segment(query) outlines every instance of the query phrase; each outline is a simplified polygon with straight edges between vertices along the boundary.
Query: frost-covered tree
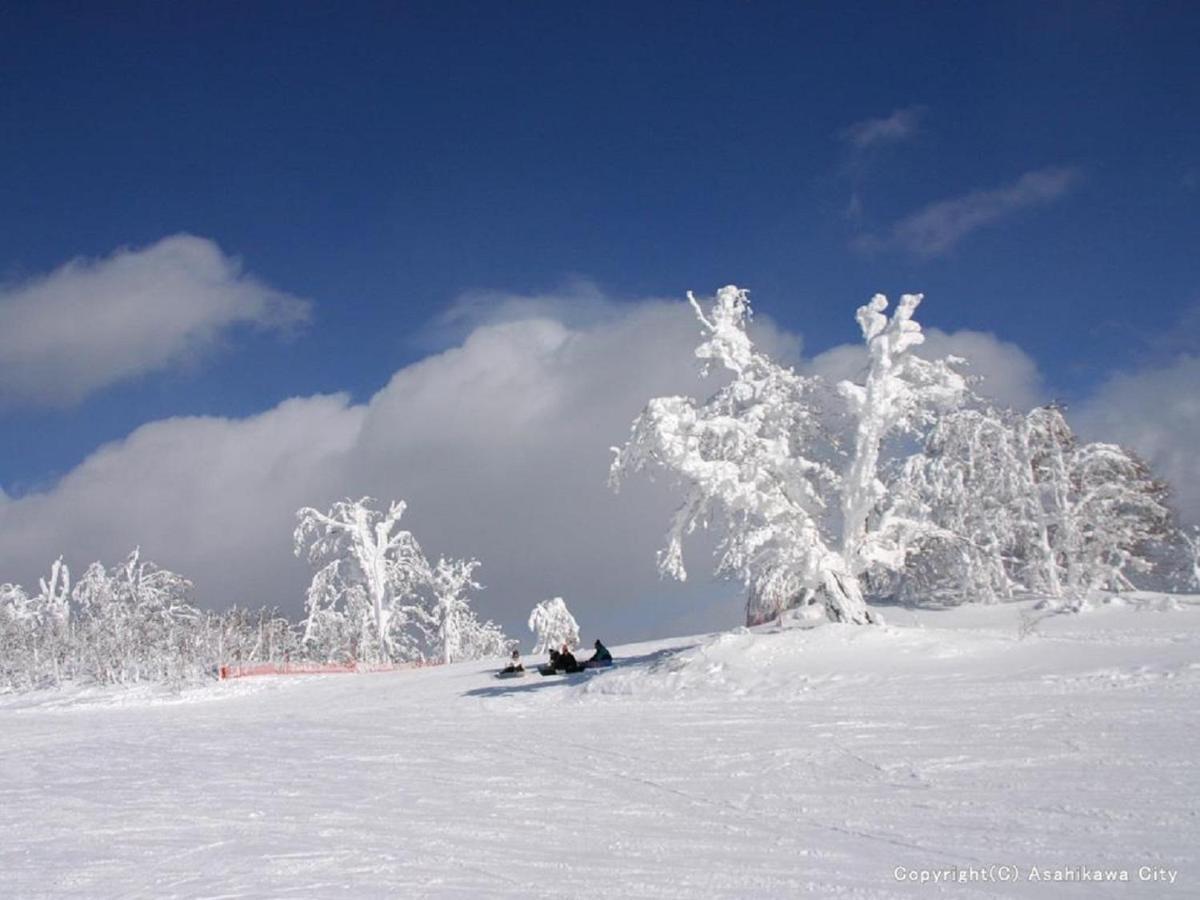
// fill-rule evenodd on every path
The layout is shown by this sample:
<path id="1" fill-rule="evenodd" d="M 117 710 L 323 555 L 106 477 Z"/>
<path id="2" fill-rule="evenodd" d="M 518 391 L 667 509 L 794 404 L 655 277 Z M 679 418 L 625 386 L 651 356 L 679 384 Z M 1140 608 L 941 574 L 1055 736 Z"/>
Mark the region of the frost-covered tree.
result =
<path id="1" fill-rule="evenodd" d="M 342 644 L 347 639 L 356 647 L 360 658 L 371 661 L 411 658 L 414 652 L 412 635 L 406 631 L 419 585 L 429 583 L 429 564 L 411 532 L 398 528 L 407 504 L 401 501 L 391 503 L 386 511 L 372 509 L 373 499 L 366 497 L 356 501 L 348 499 L 337 502 L 326 514 L 307 506 L 296 512 L 299 522 L 294 533 L 294 551 L 297 556 L 306 555 L 310 563 L 319 567 L 308 590 L 304 636 L 306 642 Z M 328 639 L 331 633 L 338 639 L 332 643 Z"/>
<path id="2" fill-rule="evenodd" d="M 994 409 L 962 409 L 942 417 L 927 436 L 923 452 L 910 456 L 895 484 L 896 506 L 932 525 L 915 549 L 899 578 L 897 589 L 901 599 L 957 603 L 968 597 L 985 603 L 1010 598 L 1028 583 L 1028 574 L 1044 575 L 1044 560 L 1051 560 L 1046 525 L 1032 471 L 1022 440 L 1023 417 Z"/>
<path id="3" fill-rule="evenodd" d="M 1171 515 L 1166 503 L 1166 486 L 1153 478 L 1144 462 L 1120 446 L 1107 443 L 1092 443 L 1081 446 L 1071 459 L 1073 488 L 1070 504 L 1079 557 L 1076 568 L 1078 581 L 1070 585 L 1074 592 L 1084 596 L 1097 589 L 1119 591 L 1135 589 L 1131 574 L 1149 572 L 1153 566 L 1148 550 L 1167 536 Z"/>
<path id="4" fill-rule="evenodd" d="M 430 576 L 432 599 L 430 613 L 432 629 L 436 639 L 436 649 L 442 661 L 448 663 L 464 658 L 464 640 L 475 616 L 466 595 L 470 590 L 478 590 L 482 587 L 474 578 L 474 573 L 479 565 L 477 560 L 449 560 L 440 557 Z"/>
<path id="5" fill-rule="evenodd" d="M 905 295 L 889 319 L 886 298 L 879 294 L 857 311 L 868 357 L 864 383 L 841 382 L 835 397 L 819 378 L 802 376 L 782 366 L 755 348 L 746 330 L 751 311 L 747 293 L 731 285 L 720 290 L 707 315 L 692 294 L 687 295 L 706 335 L 695 355 L 705 361 L 704 375 L 717 363 L 731 380 L 702 403 L 683 396 L 653 398 L 632 426 L 630 441 L 616 452 L 610 476 L 614 489 L 629 472 L 664 469 L 686 493 L 658 559 L 661 572 L 682 580 L 687 577 L 682 557 L 682 539 L 698 526 L 720 525 L 717 573 L 737 577 L 748 587 L 747 622 L 761 623 L 796 605 L 818 604 L 830 620 L 861 624 L 877 620 L 863 599 L 862 578 L 870 570 L 902 567 L 908 546 L 925 531 L 925 524 L 883 504 L 885 489 L 880 477 L 880 453 L 885 438 L 927 426 L 936 411 L 960 404 L 967 385 L 948 360 L 929 362 L 912 353 L 925 339 L 912 317 L 921 295 Z M 853 447 L 847 456 L 823 426 L 823 416 L 838 397 L 853 428 Z"/>
<path id="6" fill-rule="evenodd" d="M 12 689 L 27 687 L 37 684 L 40 674 L 38 651 L 40 646 L 41 628 L 37 611 L 26 591 L 18 584 L 0 584 L 0 685 Z"/>
<path id="7" fill-rule="evenodd" d="M 470 604 L 467 593 L 483 588 L 473 576 L 480 563 L 475 559 L 461 560 L 443 558 L 432 568 L 428 587 L 431 597 L 426 614 L 423 618 L 432 643 L 434 656 L 445 663 L 505 655 L 510 643 L 500 627 L 489 621 L 481 621 Z"/>
<path id="8" fill-rule="evenodd" d="M 34 648 L 34 665 L 37 669 L 44 666 L 48 669 L 44 674 L 57 683 L 63 679 L 63 667 L 69 653 L 70 629 L 70 575 L 68 567 L 60 556 L 51 566 L 49 578 L 39 578 L 39 593 L 31 600 L 38 634 Z"/>
<path id="9" fill-rule="evenodd" d="M 549 649 L 565 645 L 573 649 L 579 645 L 580 635 L 578 624 L 568 609 L 562 597 L 555 597 L 538 603 L 532 610 L 528 622 L 529 630 L 535 634 L 536 643 L 532 652 L 536 655 L 544 653 Z"/>
<path id="10" fill-rule="evenodd" d="M 15 687 L 32 687 L 57 684 L 67 677 L 71 645 L 70 584 L 69 569 L 60 556 L 51 566 L 48 577 L 39 578 L 39 592 L 30 594 L 16 584 L 0 584 L 0 670 L 4 678 L 0 683 Z"/>
<path id="11" fill-rule="evenodd" d="M 924 453 L 909 459 L 895 491 L 911 515 L 924 516 L 934 525 L 901 578 L 899 594 L 911 600 L 992 601 L 1022 593 L 1069 599 L 1076 605 L 1095 589 L 1123 590 L 1133 587 L 1129 575 L 1151 570 L 1151 546 L 1168 535 L 1170 516 L 1163 487 L 1134 455 L 1113 444 L 1079 444 L 1058 406 L 1047 406 L 1023 415 L 997 410 L 963 410 L 944 417 L 926 438 Z"/>
<path id="12" fill-rule="evenodd" d="M 1190 567 L 1190 578 L 1189 585 L 1192 589 L 1200 590 L 1200 527 L 1193 526 L 1190 530 L 1180 528 L 1179 535 L 1180 539 L 1188 554 Z"/>
<path id="13" fill-rule="evenodd" d="M 202 640 L 212 658 L 213 666 L 227 663 L 244 664 L 288 661 L 301 656 L 302 650 L 297 633 L 291 622 L 276 609 L 263 608 L 252 610 L 236 606 L 222 613 L 208 613 L 204 619 Z M 318 658 L 327 659 L 328 655 L 320 654 Z"/>
<path id="14" fill-rule="evenodd" d="M 82 672 L 97 682 L 106 683 L 147 680 L 170 681 L 184 679 L 195 666 L 204 665 L 202 648 L 198 640 L 200 613 L 191 603 L 192 582 L 141 557 L 140 549 L 133 550 L 123 563 L 107 570 L 99 561 L 89 566 L 71 594 L 78 611 L 75 634 L 79 649 L 76 659 Z"/>

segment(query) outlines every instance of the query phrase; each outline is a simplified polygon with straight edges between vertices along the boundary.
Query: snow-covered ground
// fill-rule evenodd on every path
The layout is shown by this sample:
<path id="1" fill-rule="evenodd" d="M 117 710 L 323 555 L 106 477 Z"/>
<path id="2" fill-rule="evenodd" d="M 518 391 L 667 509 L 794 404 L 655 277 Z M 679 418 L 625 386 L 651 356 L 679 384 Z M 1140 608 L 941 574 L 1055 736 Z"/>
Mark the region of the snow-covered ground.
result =
<path id="1" fill-rule="evenodd" d="M 1200 776 L 1196 761 L 1200 696 L 1200 597 L 1165 611 L 1163 598 L 1145 596 L 1136 602 L 1029 624 L 1029 604 L 945 611 L 886 610 L 887 628 L 825 626 L 810 630 L 744 632 L 615 648 L 620 667 L 583 676 L 497 681 L 482 664 L 382 674 L 249 679 L 182 692 L 76 690 L 0 698 L 0 894 L 6 897 L 272 897 L 571 896 L 652 897 L 927 896 L 1200 896 Z M 1095 869 L 1125 871 L 1129 883 L 1055 882 L 1047 878 L 1089 875 Z M 1009 883 L 942 881 L 1010 875 Z"/>

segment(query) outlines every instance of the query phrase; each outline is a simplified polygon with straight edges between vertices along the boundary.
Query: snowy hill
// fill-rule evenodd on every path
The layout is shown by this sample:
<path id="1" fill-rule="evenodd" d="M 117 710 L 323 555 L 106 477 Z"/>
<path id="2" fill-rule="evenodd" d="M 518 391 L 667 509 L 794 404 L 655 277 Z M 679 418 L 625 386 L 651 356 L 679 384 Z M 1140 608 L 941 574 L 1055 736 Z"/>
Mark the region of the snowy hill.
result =
<path id="1" fill-rule="evenodd" d="M 1032 622 L 1030 604 L 928 611 L 889 610 L 886 628 L 833 626 L 777 632 L 767 629 L 614 648 L 619 667 L 582 676 L 496 681 L 481 663 L 381 674 L 245 679 L 172 694 L 161 690 L 72 690 L 0 697 L 0 864 L 6 897 L 186 897 L 615 896 L 619 897 L 952 896 L 1197 896 L 1200 892 L 1200 780 L 1195 761 L 1200 685 L 1200 599 L 1142 595 L 1132 603 Z M 1096 883 L 1096 869 L 1127 873 L 1128 884 Z M 1015 874 L 1008 884 L 978 880 Z"/>

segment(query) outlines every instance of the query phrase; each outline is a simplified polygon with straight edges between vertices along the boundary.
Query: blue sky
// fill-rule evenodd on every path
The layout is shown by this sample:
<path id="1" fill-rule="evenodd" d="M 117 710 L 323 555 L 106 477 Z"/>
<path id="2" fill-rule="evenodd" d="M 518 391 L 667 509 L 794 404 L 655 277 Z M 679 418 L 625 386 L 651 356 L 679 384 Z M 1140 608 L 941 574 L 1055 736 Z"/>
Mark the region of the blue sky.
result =
<path id="1" fill-rule="evenodd" d="M 547 295 L 584 279 L 615 301 L 679 296 L 736 281 L 783 328 L 801 335 L 810 354 L 855 338 L 850 310 L 873 292 L 924 291 L 926 325 L 986 331 L 1025 349 L 1055 396 L 1084 403 L 1120 371 L 1155 365 L 1197 350 L 1200 216 L 1200 8 L 1193 3 L 796 4 L 792 3 L 441 3 L 423 4 L 9 4 L 0 23 L 0 287 L 10 297 L 75 258 L 101 259 L 184 232 L 211 241 L 259 282 L 308 307 L 286 326 L 236 317 L 187 359 L 108 382 L 68 402 L 13 401 L 0 409 L 0 485 L 11 497 L 44 491 L 96 449 L 145 423 L 178 415 L 248 416 L 292 397 L 341 390 L 364 402 L 401 368 L 443 347 L 436 319 L 467 291 Z"/>

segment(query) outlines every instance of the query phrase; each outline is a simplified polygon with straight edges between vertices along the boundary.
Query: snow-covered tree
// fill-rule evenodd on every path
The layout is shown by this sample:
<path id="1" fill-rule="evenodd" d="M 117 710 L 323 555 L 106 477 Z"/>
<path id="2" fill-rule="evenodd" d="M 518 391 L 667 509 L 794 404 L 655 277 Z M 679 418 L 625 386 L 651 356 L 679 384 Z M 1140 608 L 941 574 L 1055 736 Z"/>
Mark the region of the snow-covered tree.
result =
<path id="1" fill-rule="evenodd" d="M 49 576 L 39 579 L 39 591 L 32 595 L 16 584 L 0 584 L 0 683 L 14 688 L 58 684 L 69 674 L 66 670 L 70 652 L 70 576 L 68 568 L 61 557 L 51 565 Z"/>
<path id="2" fill-rule="evenodd" d="M 319 642 L 331 632 L 337 633 L 339 643 L 348 637 L 356 646 L 361 659 L 375 661 L 409 658 L 413 654 L 412 635 L 406 632 L 418 586 L 429 582 L 429 564 L 412 534 L 398 526 L 407 505 L 402 501 L 391 503 L 386 512 L 370 508 L 374 501 L 367 496 L 356 501 L 346 499 L 335 503 L 326 514 L 308 506 L 297 511 L 299 522 L 294 533 L 294 551 L 297 556 L 306 555 L 310 563 L 319 567 L 308 590 L 304 641 Z"/>
<path id="3" fill-rule="evenodd" d="M 190 602 L 192 585 L 186 578 L 141 558 L 140 549 L 133 550 L 123 563 L 108 570 L 98 561 L 89 566 L 71 594 L 79 613 L 74 634 L 79 647 L 78 664 L 84 674 L 101 683 L 148 680 L 171 681 L 187 677 L 191 669 L 205 663 L 196 640 L 201 614 Z"/>
<path id="4" fill-rule="evenodd" d="M 568 609 L 562 597 L 555 597 L 538 603 L 532 610 L 528 622 L 529 630 L 535 634 L 536 644 L 532 652 L 536 655 L 543 653 L 552 648 L 558 648 L 565 644 L 572 649 L 579 645 L 580 635 L 578 624 Z"/>
<path id="5" fill-rule="evenodd" d="M 751 311 L 747 292 L 730 285 L 720 290 L 708 315 L 690 292 L 688 297 L 707 338 L 695 351 L 707 370 L 719 363 L 730 380 L 703 403 L 682 396 L 653 398 L 633 424 L 630 441 L 616 452 L 610 476 L 614 489 L 629 472 L 662 469 L 686 492 L 659 558 L 660 571 L 682 580 L 687 577 L 682 558 L 683 536 L 716 520 L 720 527 L 717 573 L 736 576 L 748 587 L 747 622 L 757 625 L 794 606 L 817 603 L 831 620 L 852 623 L 877 621 L 863 599 L 862 578 L 872 568 L 894 569 L 904 564 L 908 546 L 924 531 L 924 524 L 882 504 L 885 489 L 879 476 L 881 444 L 895 432 L 915 431 L 930 422 L 935 411 L 959 404 L 967 385 L 948 360 L 927 362 L 912 353 L 924 338 L 912 315 L 922 297 L 905 294 L 891 318 L 884 314 L 888 301 L 879 294 L 857 312 L 869 358 L 863 384 L 839 383 L 837 393 L 853 426 L 853 449 L 847 459 L 821 421 L 835 398 L 819 378 L 797 375 L 755 348 L 746 330 Z"/>
<path id="6" fill-rule="evenodd" d="M 229 663 L 242 664 L 287 661 L 294 657 L 299 658 L 302 650 L 295 627 L 276 609 L 262 608 L 255 610 L 235 606 L 225 612 L 207 614 L 203 624 L 203 641 L 214 665 Z M 322 653 L 317 658 L 324 660 L 329 656 Z"/>
<path id="7" fill-rule="evenodd" d="M 429 584 L 430 601 L 424 618 L 431 640 L 435 657 L 446 663 L 505 655 L 511 643 L 500 628 L 491 621 L 482 622 L 472 608 L 467 595 L 471 590 L 480 590 L 482 586 L 474 579 L 474 573 L 480 564 L 475 559 L 463 560 L 443 558 L 431 569 Z"/>
<path id="8" fill-rule="evenodd" d="M 1023 593 L 1070 599 L 1076 606 L 1095 589 L 1123 590 L 1132 587 L 1129 575 L 1151 569 L 1150 547 L 1168 534 L 1170 517 L 1161 483 L 1154 480 L 1140 459 L 1112 444 L 1079 444 L 1057 406 L 1046 406 L 1024 415 L 993 410 L 961 410 L 943 418 L 927 437 L 924 453 L 909 459 L 895 491 L 910 515 L 925 516 L 934 526 L 901 578 L 900 595 L 912 599 L 986 602 Z"/>
<path id="9" fill-rule="evenodd" d="M 1200 590 L 1200 527 L 1193 526 L 1190 530 L 1180 529 L 1179 536 L 1189 556 L 1190 570 L 1190 579 L 1189 586 L 1195 590 Z"/>
<path id="10" fill-rule="evenodd" d="M 475 617 L 465 593 L 471 590 L 478 590 L 482 587 L 474 578 L 474 573 L 479 565 L 478 560 L 448 560 L 442 557 L 431 572 L 430 585 L 433 597 L 430 610 L 434 634 L 436 638 L 437 650 L 442 662 L 448 663 L 464 658 L 463 642 L 471 622 Z"/>
<path id="11" fill-rule="evenodd" d="M 36 609 L 27 593 L 20 585 L 6 583 L 0 585 L 0 686 L 12 689 L 27 687 L 37 683 L 39 666 L 37 656 L 40 639 L 40 626 Z"/>
<path id="12" fill-rule="evenodd" d="M 1079 448 L 1071 461 L 1073 485 L 1070 508 L 1078 543 L 1077 582 L 1070 585 L 1075 593 L 1084 595 L 1098 589 L 1118 591 L 1135 589 L 1130 574 L 1150 572 L 1153 564 L 1147 550 L 1167 536 L 1171 515 L 1166 503 L 1166 487 L 1152 476 L 1144 462 L 1120 446 L 1107 443 L 1090 443 Z"/>
<path id="13" fill-rule="evenodd" d="M 44 675 L 57 683 L 63 678 L 63 667 L 69 653 L 70 629 L 70 575 L 68 567 L 60 556 L 51 566 L 49 578 L 39 578 L 39 592 L 32 601 L 38 635 L 34 647 L 34 668 L 46 668 Z"/>
<path id="14" fill-rule="evenodd" d="M 1026 584 L 1018 568 L 1036 567 L 1034 560 L 1049 554 L 1044 519 L 1033 474 L 1020 439 L 1023 417 L 991 409 L 962 409 L 942 417 L 927 436 L 923 452 L 910 456 L 895 484 L 896 505 L 912 517 L 926 520 L 932 527 L 918 544 L 900 576 L 897 590 L 901 599 L 957 603 L 968 597 L 984 603 L 1010 598 Z"/>

